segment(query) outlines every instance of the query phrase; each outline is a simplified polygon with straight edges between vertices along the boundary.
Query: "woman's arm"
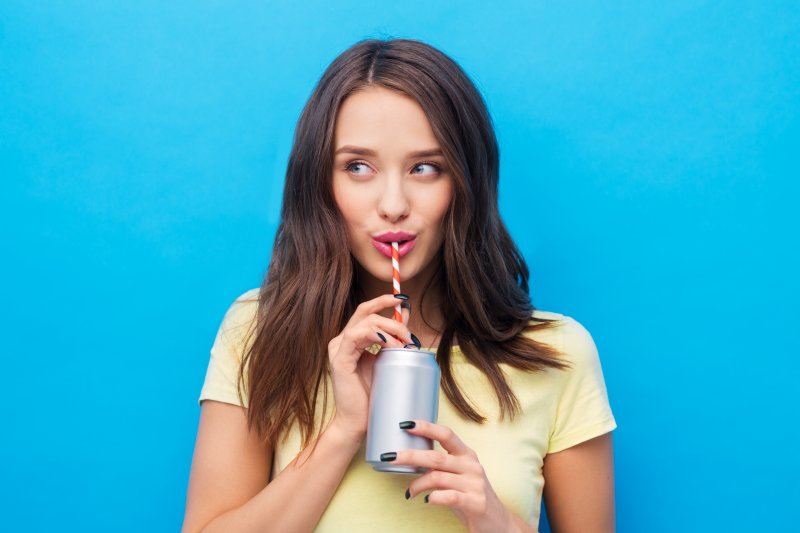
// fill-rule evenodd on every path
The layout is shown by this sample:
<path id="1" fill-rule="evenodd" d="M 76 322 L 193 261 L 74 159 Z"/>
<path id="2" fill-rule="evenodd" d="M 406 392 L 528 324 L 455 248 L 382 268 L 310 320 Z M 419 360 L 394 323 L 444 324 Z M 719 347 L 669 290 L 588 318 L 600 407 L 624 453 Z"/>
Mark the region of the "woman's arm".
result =
<path id="1" fill-rule="evenodd" d="M 615 507 L 612 436 L 610 432 L 564 450 L 547 455 L 544 460 L 543 473 L 545 479 L 544 494 L 547 516 L 553 532 L 559 533 L 588 532 L 606 533 L 615 531 Z"/>
<path id="2" fill-rule="evenodd" d="M 202 404 L 200 422 L 190 478 L 183 532 L 256 531 L 306 532 L 313 530 L 338 487 L 367 430 L 368 405 L 374 359 L 365 349 L 377 342 L 384 346 L 402 347 L 401 339 L 412 342 L 407 325 L 408 311 L 404 310 L 402 323 L 380 316 L 377 312 L 396 306 L 397 298 L 390 294 L 361 303 L 341 333 L 330 341 L 328 348 L 335 408 L 335 413 L 328 427 L 269 483 L 272 450 L 267 449 L 248 431 L 245 408 L 208 400 Z"/>
<path id="3" fill-rule="evenodd" d="M 360 441 L 348 437 L 333 423 L 317 439 L 313 455 L 309 446 L 268 485 L 272 453 L 247 431 L 245 410 L 240 407 L 208 400 L 202 404 L 200 422 L 190 478 L 183 532 L 196 532 L 235 531 L 240 532 L 272 530 L 286 532 L 313 530 L 340 482 L 353 456 L 359 448 Z"/>
<path id="4" fill-rule="evenodd" d="M 257 438 L 247 431 L 246 410 L 236 405 L 209 400 L 202 402 L 200 419 L 189 479 L 184 520 L 182 532 L 198 532 L 214 518 L 247 502 L 267 484 L 271 465 L 271 450 L 265 448 Z"/>

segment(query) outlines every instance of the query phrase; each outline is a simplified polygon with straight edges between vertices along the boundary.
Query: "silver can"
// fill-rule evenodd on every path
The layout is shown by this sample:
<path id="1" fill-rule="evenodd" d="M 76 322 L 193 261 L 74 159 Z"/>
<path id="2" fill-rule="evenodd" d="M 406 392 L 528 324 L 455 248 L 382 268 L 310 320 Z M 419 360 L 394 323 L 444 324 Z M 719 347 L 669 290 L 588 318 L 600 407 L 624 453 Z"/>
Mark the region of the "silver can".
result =
<path id="1" fill-rule="evenodd" d="M 440 370 L 434 352 L 408 348 L 384 348 L 380 352 L 375 363 L 369 405 L 369 416 L 366 446 L 366 460 L 376 471 L 413 474 L 425 471 L 416 467 L 393 465 L 389 462 L 381 462 L 380 457 L 382 453 L 411 449 L 433 450 L 433 442 L 429 439 L 413 435 L 399 427 L 399 422 L 411 420 L 437 421 L 440 377 Z"/>

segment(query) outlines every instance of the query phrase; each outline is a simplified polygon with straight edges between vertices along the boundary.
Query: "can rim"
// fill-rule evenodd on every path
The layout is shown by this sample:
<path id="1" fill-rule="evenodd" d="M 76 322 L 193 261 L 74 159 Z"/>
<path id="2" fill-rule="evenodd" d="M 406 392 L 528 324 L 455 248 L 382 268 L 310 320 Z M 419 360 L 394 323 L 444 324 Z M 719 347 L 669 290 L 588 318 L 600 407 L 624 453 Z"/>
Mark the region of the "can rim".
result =
<path id="1" fill-rule="evenodd" d="M 428 355 L 435 358 L 436 353 L 435 351 L 416 348 L 400 348 L 392 347 L 390 348 L 383 348 L 379 351 L 377 355 L 379 356 L 384 353 L 396 352 L 417 354 L 422 355 Z"/>

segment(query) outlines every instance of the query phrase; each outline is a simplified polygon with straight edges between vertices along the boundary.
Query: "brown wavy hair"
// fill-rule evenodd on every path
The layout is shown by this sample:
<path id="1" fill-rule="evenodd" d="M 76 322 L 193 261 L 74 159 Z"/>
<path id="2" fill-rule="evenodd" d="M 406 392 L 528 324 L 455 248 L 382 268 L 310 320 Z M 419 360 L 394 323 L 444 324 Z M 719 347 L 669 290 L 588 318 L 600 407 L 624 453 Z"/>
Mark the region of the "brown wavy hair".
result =
<path id="1" fill-rule="evenodd" d="M 528 371 L 567 367 L 554 348 L 522 334 L 554 325 L 554 321 L 532 318 L 533 307 L 528 292 L 529 269 L 502 222 L 498 208 L 499 150 L 490 115 L 478 90 L 456 62 L 432 46 L 412 39 L 366 40 L 358 42 L 338 56 L 324 72 L 299 117 L 287 169 L 281 217 L 269 266 L 260 290 L 258 307 L 250 344 L 241 364 L 237 388 L 241 399 L 245 372 L 249 389 L 248 425 L 271 447 L 292 424 L 297 423 L 306 446 L 315 430 L 316 400 L 322 393 L 324 419 L 327 402 L 328 342 L 340 333 L 360 301 L 355 260 L 350 253 L 346 227 L 335 203 L 332 188 L 335 119 L 340 106 L 349 95 L 368 86 L 380 86 L 413 98 L 423 108 L 454 177 L 454 195 L 444 221 L 444 240 L 434 281 L 442 285 L 444 326 L 437 352 L 443 391 L 462 416 L 477 422 L 486 421 L 457 385 L 450 363 L 452 343 L 455 337 L 465 357 L 486 375 L 497 394 L 501 417 L 518 413 L 520 404 L 506 380 L 501 364 Z"/>

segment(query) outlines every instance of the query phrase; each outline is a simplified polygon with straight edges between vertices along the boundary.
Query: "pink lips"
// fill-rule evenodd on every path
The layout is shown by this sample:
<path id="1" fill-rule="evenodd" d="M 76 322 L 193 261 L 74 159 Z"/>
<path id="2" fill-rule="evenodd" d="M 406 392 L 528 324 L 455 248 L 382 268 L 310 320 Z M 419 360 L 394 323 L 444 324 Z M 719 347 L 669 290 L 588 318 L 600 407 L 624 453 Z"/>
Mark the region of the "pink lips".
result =
<path id="1" fill-rule="evenodd" d="M 392 251 L 391 242 L 400 242 L 399 249 L 399 254 L 401 257 L 409 253 L 415 245 L 416 241 L 416 236 L 410 233 L 399 231 L 401 232 L 386 232 L 372 238 L 372 242 L 376 249 L 386 257 L 392 258 Z"/>

